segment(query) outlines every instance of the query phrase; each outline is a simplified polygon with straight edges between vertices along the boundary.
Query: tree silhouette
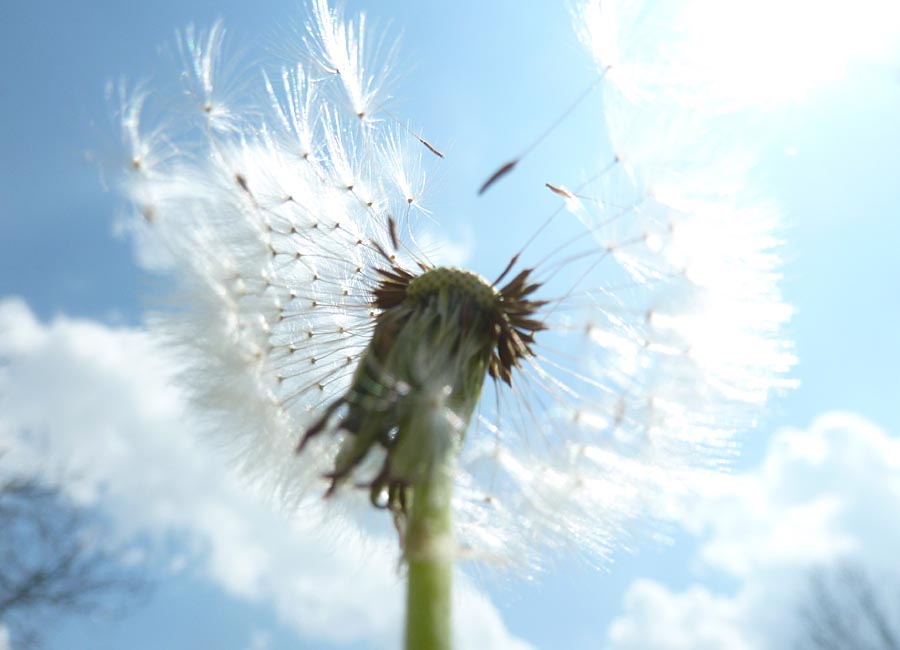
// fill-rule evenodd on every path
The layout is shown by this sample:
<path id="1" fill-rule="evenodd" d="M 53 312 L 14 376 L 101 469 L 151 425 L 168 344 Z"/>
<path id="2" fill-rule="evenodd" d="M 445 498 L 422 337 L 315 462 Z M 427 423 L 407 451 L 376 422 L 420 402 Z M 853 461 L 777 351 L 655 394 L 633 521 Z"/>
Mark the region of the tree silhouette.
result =
<path id="1" fill-rule="evenodd" d="M 101 522 L 87 510 L 71 503 L 59 489 L 32 478 L 0 478 L 0 624 L 6 627 L 17 649 L 37 646 L 45 625 L 67 615 L 112 611 L 137 592 L 142 584 L 135 571 L 124 567 L 117 553 L 100 543 L 104 531 Z"/>
<path id="2" fill-rule="evenodd" d="M 883 584 L 890 584 L 893 588 L 885 588 L 858 563 L 844 562 L 833 567 L 815 570 L 810 576 L 807 598 L 801 607 L 801 638 L 798 650 L 900 650 L 900 591 L 896 587 L 896 578 L 886 579 Z"/>

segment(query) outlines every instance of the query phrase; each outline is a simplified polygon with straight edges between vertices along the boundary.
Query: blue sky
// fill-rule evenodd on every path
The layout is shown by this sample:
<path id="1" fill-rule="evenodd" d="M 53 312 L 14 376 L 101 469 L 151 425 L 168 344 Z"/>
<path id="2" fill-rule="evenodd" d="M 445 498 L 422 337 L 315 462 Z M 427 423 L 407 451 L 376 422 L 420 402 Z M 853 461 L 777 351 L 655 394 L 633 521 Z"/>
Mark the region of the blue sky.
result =
<path id="1" fill-rule="evenodd" d="M 828 8 L 812 15 L 797 1 L 797 15 L 808 18 L 793 42 L 815 53 L 823 33 L 839 54 L 797 65 L 785 86 L 803 91 L 761 109 L 756 129 L 766 135 L 752 181 L 761 199 L 777 203 L 784 215 L 784 293 L 797 312 L 789 328 L 800 361 L 794 373 L 801 387 L 773 400 L 765 424 L 741 437 L 743 451 L 729 496 L 701 507 L 679 527 L 666 528 L 669 544 L 637 530 L 612 563 L 598 570 L 579 561 L 563 562 L 535 582 L 475 571 L 464 595 L 490 612 L 470 623 L 491 628 L 508 647 L 577 648 L 776 647 L 766 631 L 780 619 L 763 607 L 767 594 L 798 585 L 803 566 L 853 553 L 878 568 L 891 561 L 886 550 L 900 532 L 879 514 L 900 501 L 896 396 L 900 394 L 897 291 L 900 187 L 900 60 L 897 37 L 873 26 L 900 23 L 885 3 L 870 2 L 858 10 L 870 18 L 840 26 L 841 14 Z M 272 0 L 252 6 L 242 2 L 73 3 L 39 2 L 6 4 L 0 15 L 0 301 L 17 296 L 25 302 L 4 312 L 14 340 L 85 341 L 126 354 L 141 344 L 128 338 L 139 328 L 152 281 L 134 262 L 130 241 L 115 231 L 123 201 L 105 188 L 100 170 L 115 161 L 117 136 L 103 92 L 108 80 L 152 78 L 161 69 L 157 50 L 188 22 L 207 26 L 220 16 L 248 63 L 283 55 L 291 21 L 302 24 L 304 9 L 296 3 Z M 510 177 L 480 200 L 474 191 L 491 171 L 540 132 L 596 75 L 588 54 L 573 35 L 570 15 L 551 2 L 528 8 L 507 0 L 452 4 L 384 2 L 364 7 L 372 20 L 402 34 L 395 106 L 448 154 L 429 192 L 428 206 L 448 238 L 467 248 L 475 269 L 495 274 L 497 250 L 514 235 L 529 232 L 556 204 L 543 182 L 566 182 L 604 163 L 600 100 L 593 95 Z M 392 613 L 360 615 L 351 601 L 319 625 L 287 610 L 288 595 L 265 582 L 246 582 L 209 560 L 208 538 L 173 515 L 159 518 L 174 530 L 163 551 L 156 541 L 150 562 L 159 586 L 123 619 L 73 620 L 48 635 L 49 648 L 364 648 L 390 646 Z M 63 436 L 92 436 L 94 429 L 40 414 L 58 399 L 60 413 L 76 413 L 95 391 L 126 389 L 134 379 L 112 362 L 92 371 L 94 355 L 22 342 L 13 379 L 18 400 L 35 408 L 0 417 L 0 436 L 23 426 L 73 428 Z M 286 533 L 277 517 L 247 502 L 259 532 Z M 359 581 L 374 588 L 391 582 L 391 566 L 363 579 L 365 562 L 357 559 Z M 122 517 L 121 535 L 141 529 L 112 497 L 111 518 Z M 326 628 L 342 615 L 362 632 L 341 637 Z M 144 423 L 148 435 L 174 421 L 164 407 L 156 420 Z M 288 550 L 252 539 L 261 552 L 284 560 Z M 72 384 L 41 380 L 40 369 L 52 368 Z M 642 619 L 663 630 L 658 637 L 641 636 Z M 328 554 L 311 541 L 309 555 L 328 565 Z M 744 508 L 748 514 L 740 526 L 722 513 Z M 240 489 L 217 475 L 211 482 L 239 495 Z M 129 420 L 110 406 L 110 421 L 126 426 Z M 97 475 L 114 482 L 120 474 L 105 468 Z M 375 612 L 385 606 L 374 595 L 368 603 Z M 885 43 L 883 48 L 855 46 L 862 41 Z M 755 27 L 768 44 L 766 21 Z M 703 620 L 712 631 L 698 632 L 695 620 Z M 175 399 L 159 386 L 162 403 Z M 103 413 L 89 420 L 102 429 Z M 75 471 L 99 467 L 87 461 Z M 517 244 L 502 249 L 504 261 Z"/>

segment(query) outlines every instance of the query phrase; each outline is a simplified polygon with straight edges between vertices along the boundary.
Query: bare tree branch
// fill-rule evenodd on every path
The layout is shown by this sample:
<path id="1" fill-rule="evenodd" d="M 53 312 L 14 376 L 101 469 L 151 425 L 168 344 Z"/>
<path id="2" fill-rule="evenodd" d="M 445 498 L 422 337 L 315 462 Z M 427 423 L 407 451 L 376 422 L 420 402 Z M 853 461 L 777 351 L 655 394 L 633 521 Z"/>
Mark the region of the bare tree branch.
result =
<path id="1" fill-rule="evenodd" d="M 800 608 L 802 627 L 798 650 L 900 650 L 900 593 L 882 587 L 858 563 L 846 562 L 833 567 L 816 569 L 810 576 L 807 598 Z M 896 583 L 896 577 L 886 582 L 892 585 Z"/>
<path id="2" fill-rule="evenodd" d="M 68 501 L 60 490 L 33 479 L 17 477 L 0 479 L 0 622 L 7 627 L 17 648 L 37 645 L 43 625 L 62 616 L 115 609 L 114 605 L 136 594 L 142 584 L 136 572 L 123 566 L 117 553 L 102 542 L 103 526 L 96 516 Z"/>

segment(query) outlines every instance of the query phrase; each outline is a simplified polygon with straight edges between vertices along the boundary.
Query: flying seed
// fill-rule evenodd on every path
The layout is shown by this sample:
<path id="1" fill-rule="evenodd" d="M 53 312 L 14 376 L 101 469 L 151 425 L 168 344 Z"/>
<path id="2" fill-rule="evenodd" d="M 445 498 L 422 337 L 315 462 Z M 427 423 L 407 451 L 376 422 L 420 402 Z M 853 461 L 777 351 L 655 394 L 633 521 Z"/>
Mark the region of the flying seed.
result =
<path id="1" fill-rule="evenodd" d="M 437 149 L 426 140 L 417 136 L 413 136 L 422 144 L 434 154 L 443 159 L 445 158 L 444 154 Z"/>
<path id="2" fill-rule="evenodd" d="M 574 198 L 574 195 L 570 191 L 566 189 L 552 184 L 548 182 L 549 183 L 544 183 L 546 187 L 556 194 L 565 198 L 568 199 Z"/>
<path id="3" fill-rule="evenodd" d="M 478 195 L 481 195 L 495 183 L 513 170 L 519 161 L 518 159 L 507 162 L 502 166 L 486 181 L 484 183 L 478 191 Z"/>

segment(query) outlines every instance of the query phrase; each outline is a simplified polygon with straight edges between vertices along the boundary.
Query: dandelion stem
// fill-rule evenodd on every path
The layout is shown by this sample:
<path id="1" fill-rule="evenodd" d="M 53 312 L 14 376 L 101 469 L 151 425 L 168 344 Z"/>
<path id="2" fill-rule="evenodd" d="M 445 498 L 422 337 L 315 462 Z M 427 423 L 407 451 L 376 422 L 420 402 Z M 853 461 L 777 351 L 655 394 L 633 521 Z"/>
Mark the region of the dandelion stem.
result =
<path id="1" fill-rule="evenodd" d="M 432 472 L 428 480 L 415 488 L 408 518 L 405 553 L 408 570 L 407 611 L 405 638 L 405 650 L 450 650 L 452 646 L 451 637 L 451 593 L 453 546 L 451 514 L 453 478 L 452 462 L 448 462 L 438 471 Z"/>

